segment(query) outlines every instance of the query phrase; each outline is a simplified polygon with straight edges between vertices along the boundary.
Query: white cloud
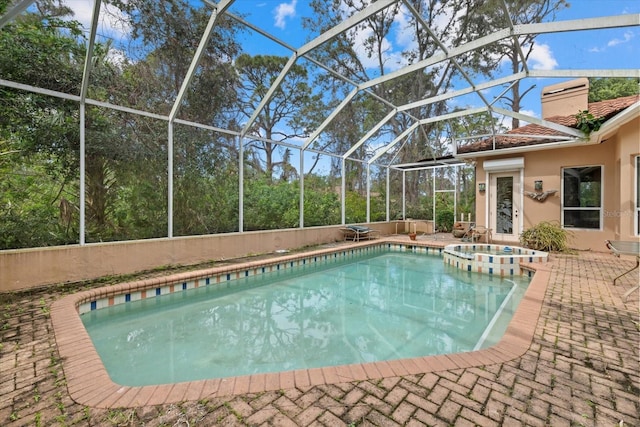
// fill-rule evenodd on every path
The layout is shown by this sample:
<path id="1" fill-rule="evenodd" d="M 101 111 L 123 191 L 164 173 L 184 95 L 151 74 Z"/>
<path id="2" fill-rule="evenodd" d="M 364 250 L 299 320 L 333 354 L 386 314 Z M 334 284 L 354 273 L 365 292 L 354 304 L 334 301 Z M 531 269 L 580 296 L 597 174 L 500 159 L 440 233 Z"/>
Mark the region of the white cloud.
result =
<path id="1" fill-rule="evenodd" d="M 531 53 L 529 57 L 529 61 L 532 62 L 532 68 L 535 70 L 552 70 L 556 68 L 558 64 L 550 48 L 547 44 L 535 44 Z"/>
<path id="2" fill-rule="evenodd" d="M 297 0 L 292 0 L 291 3 L 280 3 L 274 10 L 274 14 L 275 20 L 274 25 L 278 28 L 284 29 L 286 26 L 285 18 L 293 18 L 296 14 L 296 8 Z"/>
<path id="3" fill-rule="evenodd" d="M 121 11 L 114 7 L 110 7 L 102 1 L 98 23 L 97 35 L 118 40 L 129 38 L 130 30 L 128 19 Z M 71 8 L 74 13 L 73 19 L 78 21 L 88 30 L 90 30 L 93 10 L 93 2 L 89 2 L 85 0 L 67 0 L 67 5 Z"/>
<path id="4" fill-rule="evenodd" d="M 409 51 L 417 48 L 417 43 L 413 29 L 411 26 L 410 13 L 406 7 L 407 6 L 402 5 L 394 20 L 394 21 L 398 28 L 396 32 L 395 39 L 396 44 L 404 49 Z"/>
<path id="5" fill-rule="evenodd" d="M 633 32 L 629 31 L 628 31 L 626 32 L 625 32 L 622 39 L 615 38 L 609 41 L 607 44 L 608 47 L 612 47 L 621 44 L 629 42 L 634 36 Z"/>
<path id="6" fill-rule="evenodd" d="M 125 52 L 119 49 L 115 49 L 111 48 L 108 52 L 106 58 L 109 62 L 113 64 L 121 70 L 123 66 L 128 60 Z"/>

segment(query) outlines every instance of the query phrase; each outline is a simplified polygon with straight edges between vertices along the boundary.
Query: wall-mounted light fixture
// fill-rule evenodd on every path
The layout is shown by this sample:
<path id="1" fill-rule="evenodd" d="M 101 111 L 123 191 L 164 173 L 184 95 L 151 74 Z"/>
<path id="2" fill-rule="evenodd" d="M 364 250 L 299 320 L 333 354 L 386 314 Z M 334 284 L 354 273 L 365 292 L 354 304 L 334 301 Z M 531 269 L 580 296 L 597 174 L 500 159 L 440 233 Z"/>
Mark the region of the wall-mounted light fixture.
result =
<path id="1" fill-rule="evenodd" d="M 478 186 L 478 191 L 482 193 L 486 191 L 486 184 L 484 183 L 479 183 Z"/>
<path id="2" fill-rule="evenodd" d="M 543 181 L 541 180 L 536 180 L 534 183 L 534 187 L 535 191 L 542 191 L 543 189 Z"/>

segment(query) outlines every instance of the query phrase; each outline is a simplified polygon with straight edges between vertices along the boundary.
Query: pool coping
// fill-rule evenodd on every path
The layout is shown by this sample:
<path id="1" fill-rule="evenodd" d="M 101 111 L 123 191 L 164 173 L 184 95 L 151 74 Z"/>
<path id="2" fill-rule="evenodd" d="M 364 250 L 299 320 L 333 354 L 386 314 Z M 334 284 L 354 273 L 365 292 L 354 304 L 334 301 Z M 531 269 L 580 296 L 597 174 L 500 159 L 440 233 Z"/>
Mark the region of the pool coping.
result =
<path id="1" fill-rule="evenodd" d="M 114 383 L 110 378 L 78 314 L 79 304 L 90 298 L 105 294 L 105 287 L 71 294 L 54 302 L 51 308 L 51 319 L 70 397 L 79 404 L 99 408 L 126 408 L 205 399 L 214 397 L 255 393 L 321 385 L 425 373 L 503 363 L 523 355 L 531 345 L 551 272 L 549 264 L 529 263 L 522 266 L 535 273 L 501 340 L 492 347 L 476 351 L 385 361 L 259 374 L 148 386 L 124 386 Z M 127 290 L 155 286 L 162 283 L 174 283 L 214 273 L 231 272 L 264 265 L 268 261 L 262 260 L 240 264 L 120 284 L 108 287 L 109 293 L 120 294 Z M 317 255 L 322 255 L 351 248 L 378 245 L 388 241 L 384 239 L 351 244 L 341 247 L 298 253 L 275 258 L 281 262 Z M 411 242 L 408 246 L 443 247 L 436 243 Z"/>

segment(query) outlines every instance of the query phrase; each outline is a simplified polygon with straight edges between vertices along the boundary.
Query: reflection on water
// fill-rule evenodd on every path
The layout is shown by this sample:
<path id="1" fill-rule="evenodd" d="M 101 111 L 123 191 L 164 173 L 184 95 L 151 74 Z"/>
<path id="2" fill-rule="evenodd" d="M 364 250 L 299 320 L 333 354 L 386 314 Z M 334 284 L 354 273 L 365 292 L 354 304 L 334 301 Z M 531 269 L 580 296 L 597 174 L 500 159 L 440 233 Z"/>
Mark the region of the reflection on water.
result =
<path id="1" fill-rule="evenodd" d="M 232 282 L 233 286 L 211 286 L 93 311 L 81 316 L 112 379 L 122 385 L 145 385 L 306 368 L 395 359 L 472 350 L 514 284 L 496 277 L 464 272 L 444 266 L 441 258 L 422 255 L 390 253 L 327 266 L 308 266 L 296 271 L 288 270 Z M 524 278 L 506 307 L 507 314 L 515 308 L 528 282 Z M 497 324 L 500 336 L 509 319 L 501 319 Z"/>

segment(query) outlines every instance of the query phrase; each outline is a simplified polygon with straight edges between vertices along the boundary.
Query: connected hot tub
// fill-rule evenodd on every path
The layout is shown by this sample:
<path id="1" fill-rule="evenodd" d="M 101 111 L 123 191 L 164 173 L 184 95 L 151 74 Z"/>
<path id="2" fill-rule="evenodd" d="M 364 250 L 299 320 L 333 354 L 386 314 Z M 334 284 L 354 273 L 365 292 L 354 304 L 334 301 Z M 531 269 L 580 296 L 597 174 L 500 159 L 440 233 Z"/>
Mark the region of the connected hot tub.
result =
<path id="1" fill-rule="evenodd" d="M 515 275 L 522 275 L 524 271 L 519 264 L 524 263 L 543 263 L 547 261 L 548 256 L 547 252 L 512 246 L 488 244 L 455 244 L 444 247 L 443 259 L 445 264 L 467 271 L 489 274 L 495 274 L 500 276 Z"/>

